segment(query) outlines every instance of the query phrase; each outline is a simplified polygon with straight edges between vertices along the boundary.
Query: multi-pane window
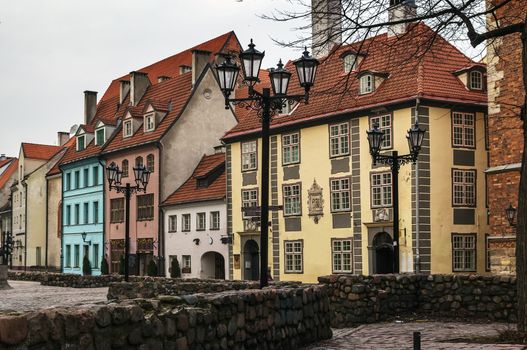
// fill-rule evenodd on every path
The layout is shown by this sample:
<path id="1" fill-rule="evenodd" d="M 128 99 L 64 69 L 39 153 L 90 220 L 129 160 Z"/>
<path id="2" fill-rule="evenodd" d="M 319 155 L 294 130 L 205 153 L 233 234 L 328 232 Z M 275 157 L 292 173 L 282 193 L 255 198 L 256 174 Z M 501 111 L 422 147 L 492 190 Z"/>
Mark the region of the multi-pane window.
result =
<path id="1" fill-rule="evenodd" d="M 133 133 L 132 120 L 126 120 L 123 124 L 123 135 L 124 137 L 128 137 L 132 136 Z"/>
<path id="2" fill-rule="evenodd" d="M 84 187 L 88 187 L 89 185 L 89 169 L 87 168 L 85 168 L 83 172 L 84 173 L 83 176 L 83 183 Z"/>
<path id="3" fill-rule="evenodd" d="M 105 140 L 105 131 L 104 127 L 99 129 L 98 130 L 97 128 L 95 137 L 96 141 L 96 145 L 98 145 L 99 146 L 104 144 Z"/>
<path id="4" fill-rule="evenodd" d="M 299 133 L 292 133 L 294 134 L 282 135 L 282 147 L 283 163 L 284 165 L 298 163 L 300 159 L 300 138 Z"/>
<path id="5" fill-rule="evenodd" d="M 139 167 L 143 166 L 144 163 L 143 158 L 144 157 L 139 156 L 137 158 L 136 156 L 135 163 L 135 167 Z"/>
<path id="6" fill-rule="evenodd" d="M 453 169 L 453 206 L 468 206 L 470 207 L 475 206 L 476 200 L 476 170 L 463 170 Z"/>
<path id="7" fill-rule="evenodd" d="M 452 117 L 452 142 L 454 147 L 462 147 L 475 148 L 475 114 L 470 113 L 453 112 Z"/>
<path id="8" fill-rule="evenodd" d="M 251 141 L 249 142 L 244 142 L 241 144 L 242 152 L 242 171 L 255 170 L 257 167 L 257 141 Z"/>
<path id="9" fill-rule="evenodd" d="M 205 230 L 206 228 L 206 213 L 202 212 L 196 214 L 196 230 Z"/>
<path id="10" fill-rule="evenodd" d="M 71 225 L 71 206 L 69 205 L 66 206 L 65 220 L 65 224 L 67 225 Z"/>
<path id="11" fill-rule="evenodd" d="M 95 186 L 99 185 L 99 168 L 100 167 L 96 166 L 92 168 L 93 178 L 93 185 Z"/>
<path id="12" fill-rule="evenodd" d="M 242 207 L 256 207 L 258 204 L 258 193 L 256 189 L 252 189 L 254 190 L 243 190 L 242 193 Z"/>
<path id="13" fill-rule="evenodd" d="M 346 121 L 346 123 L 336 124 L 330 126 L 330 155 L 333 156 L 349 155 L 349 125 Z"/>
<path id="14" fill-rule="evenodd" d="M 334 273 L 340 272 L 341 273 L 352 273 L 352 243 L 351 239 L 336 239 L 332 241 L 332 264 Z"/>
<path id="15" fill-rule="evenodd" d="M 452 237 L 453 270 L 455 272 L 468 272 L 476 270 L 476 234 L 453 234 Z"/>
<path id="16" fill-rule="evenodd" d="M 293 184 L 291 185 L 284 185 L 283 188 L 284 215 L 288 216 L 291 215 L 301 215 L 301 188 L 300 184 Z"/>
<path id="17" fill-rule="evenodd" d="M 70 268 L 71 266 L 71 245 L 66 245 L 65 262 L 65 267 Z"/>
<path id="18" fill-rule="evenodd" d="M 80 204 L 75 204 L 74 211 L 75 209 L 75 225 L 79 225 L 80 221 Z"/>
<path id="19" fill-rule="evenodd" d="M 83 206 L 83 222 L 84 224 L 88 224 L 89 216 L 89 203 L 84 203 Z"/>
<path id="20" fill-rule="evenodd" d="M 332 212 L 343 211 L 350 211 L 350 201 L 351 193 L 350 182 L 349 178 L 342 178 L 340 179 L 333 179 L 330 181 L 331 185 L 331 208 Z"/>
<path id="21" fill-rule="evenodd" d="M 151 173 L 154 172 L 154 156 L 153 154 L 149 154 L 146 159 L 147 161 L 147 170 L 151 172 Z"/>
<path id="22" fill-rule="evenodd" d="M 471 71 L 469 75 L 470 77 L 469 85 L 470 89 L 478 90 L 482 90 L 483 88 L 483 76 L 482 72 L 478 71 Z"/>
<path id="23" fill-rule="evenodd" d="M 191 256 L 189 255 L 182 255 L 182 272 L 185 273 L 191 273 Z"/>
<path id="24" fill-rule="evenodd" d="M 127 159 L 124 159 L 121 164 L 122 176 L 122 178 L 127 178 L 129 175 L 129 163 Z"/>
<path id="25" fill-rule="evenodd" d="M 80 267 L 80 245 L 74 245 L 74 266 L 72 267 L 76 268 Z"/>
<path id="26" fill-rule="evenodd" d="M 111 199 L 110 202 L 111 213 L 110 222 L 113 223 L 120 223 L 124 221 L 124 199 L 122 198 L 118 198 L 114 199 Z"/>
<path id="27" fill-rule="evenodd" d="M 380 149 L 388 149 L 392 147 L 392 120 L 391 115 L 387 115 L 377 116 L 370 117 L 370 126 L 377 124 L 380 131 L 384 133 L 384 138 Z"/>
<path id="28" fill-rule="evenodd" d="M 183 214 L 182 217 L 182 230 L 183 232 L 187 232 L 190 231 L 191 223 L 191 215 L 189 214 Z"/>
<path id="29" fill-rule="evenodd" d="M 358 58 L 357 55 L 353 54 L 348 54 L 343 58 L 344 68 L 344 72 L 347 73 L 351 72 L 356 70 Z"/>
<path id="30" fill-rule="evenodd" d="M 303 269 L 303 241 L 285 241 L 285 273 L 302 273 Z"/>
<path id="31" fill-rule="evenodd" d="M 99 246 L 98 244 L 94 244 L 93 249 L 93 255 L 92 259 L 93 263 L 93 267 L 94 269 L 98 269 L 99 267 Z"/>
<path id="32" fill-rule="evenodd" d="M 218 211 L 214 211 L 210 213 L 210 229 L 213 230 L 219 230 L 220 228 L 220 212 Z"/>
<path id="33" fill-rule="evenodd" d="M 155 128 L 155 116 L 154 114 L 150 114 L 145 116 L 145 120 L 144 123 L 145 127 L 144 131 L 146 132 L 153 131 Z"/>
<path id="34" fill-rule="evenodd" d="M 93 203 L 93 223 L 95 223 L 95 224 L 99 223 L 99 201 L 98 203 L 97 201 Z"/>
<path id="35" fill-rule="evenodd" d="M 82 135 L 77 137 L 77 151 L 81 151 L 85 149 L 85 135 Z"/>
<path id="36" fill-rule="evenodd" d="M 360 79 L 360 94 L 366 94 L 372 92 L 374 88 L 374 77 L 370 74 L 365 74 L 367 75 L 363 75 Z"/>
<path id="37" fill-rule="evenodd" d="M 373 208 L 386 207 L 392 206 L 392 174 L 389 172 L 384 172 L 382 173 L 375 173 L 371 174 L 371 203 Z"/>
<path id="38" fill-rule="evenodd" d="M 176 232 L 177 230 L 177 215 L 170 215 L 168 218 L 168 231 L 171 232 Z"/>
<path id="39" fill-rule="evenodd" d="M 154 217 L 154 194 L 147 194 L 143 195 L 137 195 L 137 221 L 146 220 L 152 220 Z"/>

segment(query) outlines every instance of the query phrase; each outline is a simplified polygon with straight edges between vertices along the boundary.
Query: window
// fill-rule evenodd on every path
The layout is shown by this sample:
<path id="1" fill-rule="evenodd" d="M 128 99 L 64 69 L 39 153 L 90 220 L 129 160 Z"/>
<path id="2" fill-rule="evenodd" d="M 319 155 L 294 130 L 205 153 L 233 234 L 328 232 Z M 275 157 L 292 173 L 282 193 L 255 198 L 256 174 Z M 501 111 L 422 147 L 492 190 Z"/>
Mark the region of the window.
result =
<path id="1" fill-rule="evenodd" d="M 245 142 L 241 144 L 242 150 L 242 171 L 255 170 L 257 167 L 257 141 L 251 141 L 249 142 Z"/>
<path id="2" fill-rule="evenodd" d="M 344 72 L 347 73 L 351 72 L 356 70 L 358 65 L 358 56 L 354 54 L 347 54 L 347 55 L 343 57 L 344 68 Z"/>
<path id="3" fill-rule="evenodd" d="M 476 170 L 461 170 L 453 169 L 453 198 L 452 200 L 453 206 L 466 206 L 471 207 L 475 206 L 476 202 L 476 194 L 475 190 L 476 184 Z"/>
<path id="4" fill-rule="evenodd" d="M 65 262 L 65 267 L 70 268 L 71 266 L 71 245 L 66 245 Z"/>
<path id="5" fill-rule="evenodd" d="M 113 223 L 120 223 L 124 221 L 124 198 L 117 198 L 115 199 L 111 199 L 110 202 L 111 213 L 110 222 Z"/>
<path id="6" fill-rule="evenodd" d="M 71 173 L 66 173 L 65 180 L 65 190 L 67 190 L 67 191 L 71 189 Z"/>
<path id="7" fill-rule="evenodd" d="M 94 244 L 93 249 L 93 256 L 92 258 L 93 264 L 92 268 L 94 269 L 98 269 L 99 267 L 99 246 L 98 244 Z"/>
<path id="8" fill-rule="evenodd" d="M 370 74 L 365 74 L 367 75 L 363 75 L 360 79 L 360 94 L 364 94 L 371 93 L 374 89 L 374 77 Z"/>
<path id="9" fill-rule="evenodd" d="M 197 183 L 197 187 L 200 188 L 204 188 L 208 186 L 208 182 L 207 179 L 198 179 Z"/>
<path id="10" fill-rule="evenodd" d="M 79 225 L 80 221 L 80 204 L 75 204 L 75 225 Z"/>
<path id="11" fill-rule="evenodd" d="M 389 172 L 382 173 L 371 173 L 371 202 L 372 208 L 388 207 L 392 206 L 392 174 Z"/>
<path id="12" fill-rule="evenodd" d="M 85 149 L 85 135 L 80 135 L 82 136 L 77 136 L 77 141 L 76 139 L 77 147 L 77 151 L 81 151 Z"/>
<path id="13" fill-rule="evenodd" d="M 74 173 L 75 187 L 76 189 L 80 188 L 80 171 L 75 171 Z"/>
<path id="14" fill-rule="evenodd" d="M 349 155 L 349 127 L 348 123 L 343 123 L 330 126 L 330 154 L 332 157 L 336 156 Z"/>
<path id="15" fill-rule="evenodd" d="M 67 225 L 71 225 L 71 207 L 72 206 L 68 205 L 66 207 L 65 224 Z"/>
<path id="16" fill-rule="evenodd" d="M 303 269 L 303 241 L 285 241 L 285 273 L 302 273 Z"/>
<path id="17" fill-rule="evenodd" d="M 84 224 L 88 224 L 89 214 L 89 203 L 84 203 L 83 208 L 84 208 L 83 217 L 83 222 Z"/>
<path id="18" fill-rule="evenodd" d="M 139 156 L 137 158 L 136 156 L 135 163 L 135 167 L 139 167 L 144 165 L 143 157 Z"/>
<path id="19" fill-rule="evenodd" d="M 243 190 L 242 193 L 242 207 L 256 207 L 258 204 L 258 193 L 256 189 L 252 190 Z"/>
<path id="20" fill-rule="evenodd" d="M 182 272 L 185 273 L 191 273 L 191 256 L 189 255 L 183 255 L 182 258 Z"/>
<path id="21" fill-rule="evenodd" d="M 282 147 L 283 165 L 299 163 L 300 158 L 299 133 L 292 133 L 294 134 L 282 135 Z"/>
<path id="22" fill-rule="evenodd" d="M 104 144 L 105 140 L 105 128 L 103 127 L 98 129 L 97 128 L 95 135 L 95 144 L 99 146 Z"/>
<path id="23" fill-rule="evenodd" d="M 483 76 L 482 72 L 478 71 L 471 71 L 469 75 L 469 88 L 471 89 L 478 90 L 482 90 L 483 88 Z"/>
<path id="24" fill-rule="evenodd" d="M 452 119 L 452 142 L 454 147 L 462 147 L 475 148 L 475 116 L 471 113 L 467 113 L 453 112 Z"/>
<path id="25" fill-rule="evenodd" d="M 333 273 L 352 273 L 352 263 L 351 265 L 352 257 L 352 243 L 351 239 L 334 239 L 332 242 L 332 259 Z"/>
<path id="26" fill-rule="evenodd" d="M 390 149 L 392 146 L 392 120 L 391 115 L 384 115 L 382 116 L 378 116 L 370 117 L 370 129 L 373 125 L 377 124 L 380 131 L 384 132 L 384 137 L 383 142 L 380 149 Z"/>
<path id="27" fill-rule="evenodd" d="M 206 228 L 206 213 L 202 212 L 196 214 L 196 230 L 200 230 L 199 231 L 207 229 Z"/>
<path id="28" fill-rule="evenodd" d="M 177 215 L 170 215 L 168 219 L 168 231 L 171 232 L 177 232 Z"/>
<path id="29" fill-rule="evenodd" d="M 129 163 L 127 159 L 126 159 L 122 161 L 121 166 L 122 174 L 122 178 L 127 178 L 129 175 Z"/>
<path id="30" fill-rule="evenodd" d="M 144 131 L 146 132 L 153 131 L 155 128 L 155 115 L 153 114 L 149 114 L 144 117 Z"/>
<path id="31" fill-rule="evenodd" d="M 152 220 L 154 217 L 154 194 L 147 194 L 143 195 L 137 195 L 137 221 L 146 220 Z"/>
<path id="32" fill-rule="evenodd" d="M 331 185 L 331 208 L 332 212 L 345 211 L 350 211 L 350 182 L 349 178 L 342 178 L 340 179 L 333 179 L 330 181 Z"/>
<path id="33" fill-rule="evenodd" d="M 123 137 L 128 137 L 132 136 L 133 133 L 132 120 L 125 120 L 123 124 Z"/>
<path id="34" fill-rule="evenodd" d="M 153 154 L 149 154 L 146 159 L 147 161 L 147 170 L 151 171 L 149 172 L 154 172 L 154 156 Z"/>
<path id="35" fill-rule="evenodd" d="M 191 218 L 190 214 L 183 214 L 182 217 L 182 230 L 183 232 L 187 232 L 190 231 L 190 222 Z"/>
<path id="36" fill-rule="evenodd" d="M 99 185 L 99 168 L 100 167 L 96 166 L 92 168 L 93 178 L 93 186 L 95 186 Z"/>
<path id="37" fill-rule="evenodd" d="M 490 244 L 489 234 L 485 234 L 485 270 L 488 272 L 492 271 L 491 270 L 490 247 L 491 249 Z"/>
<path id="38" fill-rule="evenodd" d="M 93 204 L 93 223 L 97 224 L 98 222 L 99 224 L 99 203 L 100 202 L 96 201 Z"/>
<path id="39" fill-rule="evenodd" d="M 83 172 L 83 185 L 84 187 L 88 187 L 89 185 L 88 180 L 89 182 L 89 169 L 87 168 L 85 168 Z"/>
<path id="40" fill-rule="evenodd" d="M 471 272 L 476 271 L 476 234 L 453 234 L 452 237 L 453 272 Z"/>
<path id="41" fill-rule="evenodd" d="M 219 230 L 220 228 L 220 212 L 218 211 L 214 211 L 210 213 L 210 229 L 213 230 Z"/>
<path id="42" fill-rule="evenodd" d="M 80 245 L 74 245 L 74 268 L 79 268 L 80 266 Z"/>
<path id="43" fill-rule="evenodd" d="M 295 184 L 291 185 L 283 185 L 283 192 L 284 214 L 286 216 L 297 215 L 301 215 L 301 188 L 300 184 Z"/>

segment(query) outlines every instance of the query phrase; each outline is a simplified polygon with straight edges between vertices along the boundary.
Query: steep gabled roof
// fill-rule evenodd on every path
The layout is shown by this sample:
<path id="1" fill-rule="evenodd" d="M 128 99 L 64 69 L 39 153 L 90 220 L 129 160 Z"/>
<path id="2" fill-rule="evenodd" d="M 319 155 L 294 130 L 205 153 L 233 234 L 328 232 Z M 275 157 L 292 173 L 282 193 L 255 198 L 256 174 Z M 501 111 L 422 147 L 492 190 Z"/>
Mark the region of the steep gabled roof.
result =
<path id="1" fill-rule="evenodd" d="M 10 157 L 8 157 L 2 160 L 0 160 L 0 168 L 1 168 L 10 162 L 14 160 L 14 158 Z"/>
<path id="2" fill-rule="evenodd" d="M 16 170 L 17 170 L 19 162 L 17 158 L 15 158 L 7 168 L 0 176 L 0 188 L 3 188 L 9 179 Z"/>
<path id="3" fill-rule="evenodd" d="M 48 160 L 50 159 L 58 152 L 64 147 L 58 146 L 40 144 L 28 143 L 22 143 L 22 148 L 25 158 L 31 159 Z"/>
<path id="4" fill-rule="evenodd" d="M 274 128 L 306 121 L 322 120 L 333 115 L 365 110 L 378 106 L 392 104 L 417 98 L 485 106 L 487 101 L 486 91 L 469 91 L 453 72 L 476 63 L 470 59 L 424 24 L 417 24 L 412 27 L 406 35 L 399 39 L 383 34 L 368 39 L 362 42 L 340 47 L 329 56 L 322 59 L 317 71 L 315 85 L 311 92 L 309 104 L 300 103 L 290 115 L 274 117 L 270 128 Z M 225 140 L 259 132 L 261 125 L 255 112 L 235 108 L 239 123 L 225 135 Z M 381 72 L 387 76 L 380 86 L 372 93 L 360 95 L 358 74 L 365 71 Z M 348 74 L 344 72 L 341 56 L 349 51 L 360 52 L 363 59 L 356 72 Z M 290 94 L 302 94 L 303 90 L 298 86 L 298 77 L 291 61 L 285 67 L 294 74 L 288 88 Z M 433 43 L 426 51 L 422 43 L 432 39 Z"/>
<path id="5" fill-rule="evenodd" d="M 66 150 L 62 156 L 48 172 L 45 176 L 51 176 L 56 175 L 61 173 L 60 166 L 62 162 L 68 153 L 72 148 L 75 149 L 76 141 L 75 137 L 72 137 L 65 143 L 63 147 L 67 149 Z"/>
<path id="6" fill-rule="evenodd" d="M 163 202 L 162 206 L 216 200 L 220 200 L 226 198 L 226 189 L 225 160 L 225 154 L 219 153 L 220 154 L 209 155 L 205 155 L 201 160 L 191 176 L 186 181 L 183 185 L 182 185 Z M 218 177 L 214 179 L 205 187 L 197 187 L 198 179 L 209 176 L 216 171 L 221 171 Z"/>

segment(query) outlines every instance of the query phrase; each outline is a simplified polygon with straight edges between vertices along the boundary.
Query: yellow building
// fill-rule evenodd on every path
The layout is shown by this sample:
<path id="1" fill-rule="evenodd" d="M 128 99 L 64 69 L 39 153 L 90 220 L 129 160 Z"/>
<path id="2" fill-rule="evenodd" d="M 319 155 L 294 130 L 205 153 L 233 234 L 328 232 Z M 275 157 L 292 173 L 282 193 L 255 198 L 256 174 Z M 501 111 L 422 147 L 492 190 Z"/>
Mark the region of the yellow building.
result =
<path id="1" fill-rule="evenodd" d="M 385 134 L 383 152 L 408 153 L 407 132 L 417 118 L 419 125 L 427 130 L 417 165 L 402 165 L 399 175 L 399 239 L 401 272 L 446 273 L 486 272 L 485 235 L 488 231 L 485 201 L 485 170 L 487 163 L 485 115 L 486 103 L 484 80 L 485 66 L 472 61 L 444 40 L 437 38 L 429 51 L 418 57 L 412 49 L 418 35 L 420 39 L 434 36 L 433 32 L 423 24 L 410 28 L 405 40 L 385 34 L 369 39 L 366 43 L 340 47 L 321 61 L 309 104 L 290 105 L 272 119 L 270 147 L 270 205 L 284 208 L 270 212 L 269 265 L 273 279 L 316 282 L 318 276 L 334 273 L 372 274 L 391 272 L 393 257 L 393 200 L 390 167 L 372 165 L 366 132 L 376 123 Z M 230 272 L 233 279 L 257 279 L 259 268 L 260 235 L 257 221 L 244 216 L 241 207 L 259 205 L 261 139 L 259 139 L 259 122 L 256 113 L 236 107 L 239 124 L 226 135 L 227 153 L 228 232 L 233 236 L 230 258 Z M 301 93 L 294 75 L 289 93 Z M 386 54 L 387 46 L 394 52 L 393 56 Z"/>

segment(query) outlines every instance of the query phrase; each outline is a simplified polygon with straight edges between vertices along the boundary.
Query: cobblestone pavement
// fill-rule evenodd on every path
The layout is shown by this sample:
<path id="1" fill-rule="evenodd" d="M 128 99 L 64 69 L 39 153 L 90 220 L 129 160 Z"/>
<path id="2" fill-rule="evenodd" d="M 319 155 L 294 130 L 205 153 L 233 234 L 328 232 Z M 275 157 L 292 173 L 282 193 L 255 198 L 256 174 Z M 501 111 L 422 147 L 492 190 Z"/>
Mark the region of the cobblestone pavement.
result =
<path id="1" fill-rule="evenodd" d="M 106 296 L 109 288 L 71 288 L 43 286 L 38 282 L 16 281 L 9 281 L 10 286 L 14 289 L 4 290 L 0 290 L 0 311 L 8 311 L 12 310 L 19 311 L 23 311 L 60 306 L 74 306 L 106 301 Z"/>
<path id="2" fill-rule="evenodd" d="M 448 349 L 467 350 L 514 350 L 527 349 L 525 345 L 493 344 L 473 344 L 454 342 L 448 342 L 448 339 L 454 339 L 467 338 L 475 336 L 493 336 L 500 329 L 507 329 L 508 325 L 492 323 L 481 324 L 428 322 L 412 322 L 408 323 L 385 323 L 364 325 L 359 327 L 333 330 L 333 339 L 305 348 L 304 350 L 368 350 L 373 349 L 377 350 L 386 349 L 400 350 L 413 349 L 413 331 L 421 331 L 421 349 L 426 350 L 444 350 Z"/>

